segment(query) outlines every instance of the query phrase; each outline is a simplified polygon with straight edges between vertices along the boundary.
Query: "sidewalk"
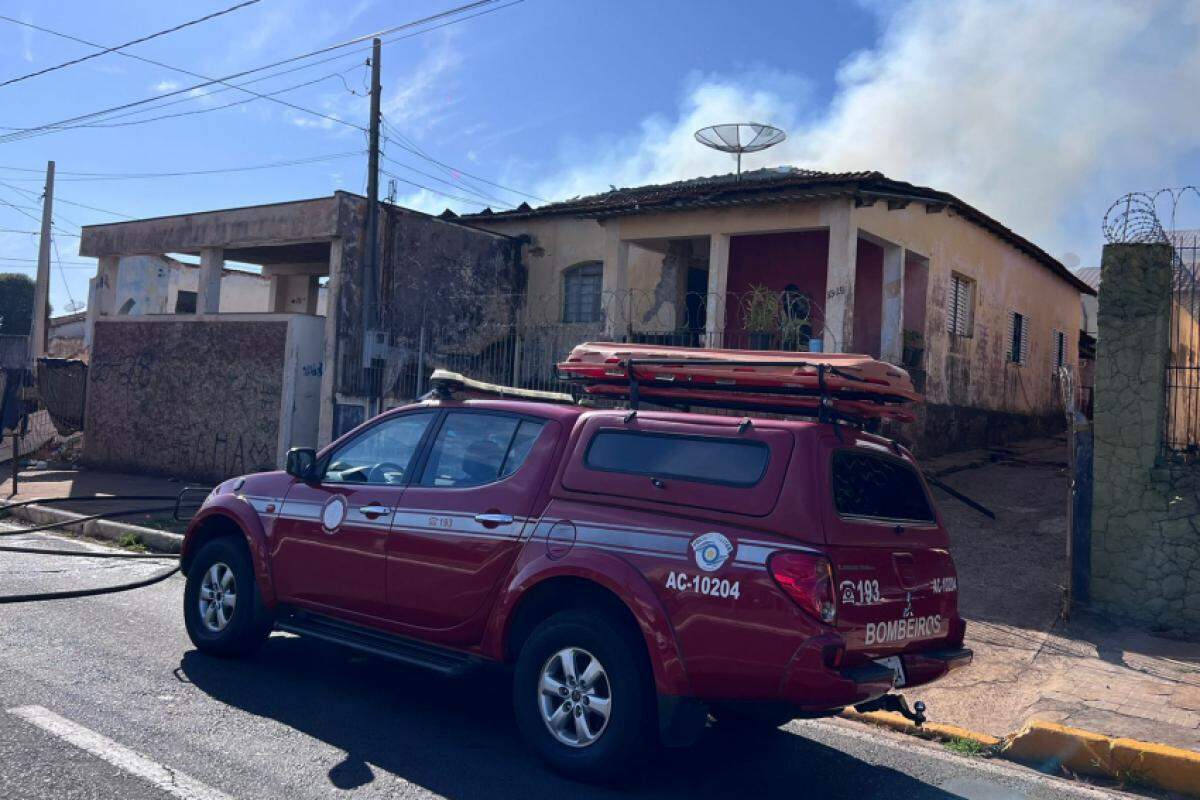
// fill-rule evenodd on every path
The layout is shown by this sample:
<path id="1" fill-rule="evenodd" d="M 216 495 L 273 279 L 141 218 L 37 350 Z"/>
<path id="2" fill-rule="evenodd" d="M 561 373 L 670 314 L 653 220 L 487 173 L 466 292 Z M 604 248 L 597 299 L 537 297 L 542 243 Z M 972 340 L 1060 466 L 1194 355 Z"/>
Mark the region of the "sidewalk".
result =
<path id="1" fill-rule="evenodd" d="M 951 532 L 952 550 L 959 573 L 960 609 L 968 621 L 967 645 L 976 652 L 973 665 L 930 687 L 914 690 L 909 697 L 926 701 L 931 719 L 998 736 L 1015 732 L 1031 719 L 1056 722 L 1113 736 L 1145 740 L 1200 751 L 1200 644 L 1117 624 L 1105 618 L 1077 609 L 1068 622 L 1059 619 L 1066 572 L 1066 443 L 1061 439 L 1029 441 L 1001 451 L 977 451 L 934 459 L 923 466 L 946 483 L 995 511 L 999 519 L 992 521 L 935 489 L 935 498 Z"/>
<path id="2" fill-rule="evenodd" d="M 44 498 L 88 497 L 98 495 L 139 495 L 170 496 L 170 500 L 124 501 L 56 504 L 50 507 L 85 515 L 147 507 L 170 507 L 182 489 L 193 484 L 172 479 L 88 470 L 51 463 L 42 469 L 23 468 L 18 476 L 18 495 L 11 496 L 11 472 L 8 463 L 0 467 L 0 505 Z M 175 521 L 171 510 L 118 517 L 114 521 L 181 533 L 186 527 L 186 522 Z"/>

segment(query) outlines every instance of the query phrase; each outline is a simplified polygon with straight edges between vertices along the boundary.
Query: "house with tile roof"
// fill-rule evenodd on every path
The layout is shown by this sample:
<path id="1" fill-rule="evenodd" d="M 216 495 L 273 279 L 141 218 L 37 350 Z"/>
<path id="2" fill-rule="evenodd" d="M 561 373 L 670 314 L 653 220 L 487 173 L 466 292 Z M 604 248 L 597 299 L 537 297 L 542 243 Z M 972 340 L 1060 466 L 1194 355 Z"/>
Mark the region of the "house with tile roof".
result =
<path id="1" fill-rule="evenodd" d="M 539 338 L 527 324 L 522 353 L 523 379 L 561 357 L 562 343 L 590 338 L 778 350 L 863 352 L 908 368 L 927 397 L 924 418 L 903 434 L 929 452 L 995 443 L 1060 426 L 1063 415 L 1054 370 L 1076 362 L 1081 316 L 1080 294 L 1095 295 L 1095 290 L 1041 248 L 997 220 L 947 192 L 891 179 L 878 172 L 831 173 L 785 167 L 608 191 L 539 206 L 443 217 L 520 239 L 527 273 L 525 320 L 555 334 Z"/>

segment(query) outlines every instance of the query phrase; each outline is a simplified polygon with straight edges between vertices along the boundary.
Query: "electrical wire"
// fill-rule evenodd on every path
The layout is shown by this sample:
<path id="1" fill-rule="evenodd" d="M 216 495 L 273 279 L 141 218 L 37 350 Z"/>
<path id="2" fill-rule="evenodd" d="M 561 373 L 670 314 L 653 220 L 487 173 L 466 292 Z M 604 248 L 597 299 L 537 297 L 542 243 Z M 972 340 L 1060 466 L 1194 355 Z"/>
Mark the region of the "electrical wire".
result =
<path id="1" fill-rule="evenodd" d="M 365 151 L 348 151 L 296 159 L 236 167 L 170 172 L 124 173 L 90 173 L 86 172 L 64 173 L 75 177 L 56 178 L 56 181 L 69 181 L 80 182 L 122 180 L 131 180 L 234 173 L 302 165 L 362 155 Z"/>
<path id="2" fill-rule="evenodd" d="M 475 205 L 486 206 L 486 204 L 478 200 L 448 193 L 401 177 L 391 172 L 381 168 L 380 172 L 398 181 L 448 198 Z"/>
<path id="3" fill-rule="evenodd" d="M 470 187 L 455 183 L 398 161 L 381 152 L 381 157 L 397 166 L 411 171 L 417 174 L 427 178 L 452 187 L 456 189 L 462 189 L 467 191 L 485 201 L 489 201 L 504 206 L 511 206 L 509 202 L 493 196 L 484 194 L 474 190 Z"/>
<path id="4" fill-rule="evenodd" d="M 25 80 L 71 66 L 138 44 L 196 25 L 258 3 L 261 0 L 245 0 L 238 4 L 148 35 L 137 38 L 120 45 L 104 48 L 99 52 L 86 55 L 52 66 L 0 82 L 0 87 L 11 85 Z M 0 16 L 1 20 L 15 21 L 8 17 Z"/>
<path id="5" fill-rule="evenodd" d="M 0 143 L 15 141 L 31 136 L 77 126 L 73 123 L 87 122 L 114 112 L 137 107 L 168 97 L 191 93 L 198 89 L 217 84 L 225 84 L 229 81 L 279 66 L 299 61 L 403 30 L 408 29 L 497 2 L 497 0 L 475 0 L 469 3 L 406 23 L 388 28 L 264 65 L 212 79 L 206 79 L 201 83 L 154 96 L 40 125 L 27 128 L 0 137 Z M 360 125 L 271 97 L 273 101 L 313 115 L 361 130 L 367 130 Z"/>
<path id="6" fill-rule="evenodd" d="M 137 218 L 130 215 L 80 203 L 56 195 L 55 202 L 74 206 L 132 220 Z M 36 193 L 24 188 L 12 185 L 0 179 L 0 185 L 32 198 L 41 197 Z M 59 213 L 55 216 L 77 227 L 83 227 Z M 40 219 L 33 217 L 36 221 L 40 223 Z M 0 202 L 4 202 L 1 197 Z"/>
<path id="7" fill-rule="evenodd" d="M 57 242 L 52 234 L 50 238 L 54 255 L 63 284 L 68 296 L 71 307 L 75 307 L 75 302 L 64 270 L 62 261 L 57 246 Z"/>

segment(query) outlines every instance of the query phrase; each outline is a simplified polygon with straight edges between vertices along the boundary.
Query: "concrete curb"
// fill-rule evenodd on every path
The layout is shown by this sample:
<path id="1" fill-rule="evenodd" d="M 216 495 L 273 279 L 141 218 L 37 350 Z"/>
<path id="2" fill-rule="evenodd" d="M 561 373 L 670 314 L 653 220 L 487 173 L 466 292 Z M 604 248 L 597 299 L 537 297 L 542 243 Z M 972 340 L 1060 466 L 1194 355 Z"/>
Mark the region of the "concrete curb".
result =
<path id="1" fill-rule="evenodd" d="M 58 530 L 94 538 L 118 542 L 127 535 L 133 535 L 150 550 L 166 553 L 180 553 L 183 535 L 112 520 L 89 520 L 65 526 Z M 36 504 L 13 509 L 7 513 L 12 517 L 35 525 L 44 525 L 81 519 L 84 515 Z M 5 509 L 0 505 L 0 512 Z"/>
<path id="2" fill-rule="evenodd" d="M 1200 753 L 1166 745 L 1103 735 L 1081 729 L 1035 720 L 1028 723 L 1018 732 L 1001 738 L 951 725 L 928 723 L 918 729 L 901 715 L 888 712 L 859 713 L 848 709 L 840 715 L 848 719 L 889 728 L 903 733 L 941 741 L 964 740 L 973 741 L 1000 757 L 1049 773 L 1056 773 L 1064 769 L 1076 774 L 1106 778 L 1125 784 L 1152 787 L 1200 799 Z"/>

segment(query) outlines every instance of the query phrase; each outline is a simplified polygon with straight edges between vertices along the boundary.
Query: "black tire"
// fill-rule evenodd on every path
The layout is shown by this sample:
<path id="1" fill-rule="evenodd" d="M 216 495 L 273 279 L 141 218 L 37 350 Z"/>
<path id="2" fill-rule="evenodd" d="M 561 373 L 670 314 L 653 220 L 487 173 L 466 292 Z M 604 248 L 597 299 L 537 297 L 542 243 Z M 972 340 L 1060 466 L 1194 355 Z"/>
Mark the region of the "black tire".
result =
<path id="1" fill-rule="evenodd" d="M 513 699 L 517 724 L 528 743 L 551 768 L 569 778 L 598 783 L 619 783 L 634 773 L 655 746 L 657 716 L 653 683 L 644 642 L 635 628 L 599 610 L 571 610 L 554 615 L 536 627 L 524 644 L 518 656 L 513 678 Z M 540 684 L 543 670 L 557 654 L 567 648 L 579 648 L 599 661 L 606 675 L 611 705 L 607 723 L 600 727 L 597 738 L 585 746 L 571 746 L 560 741 L 550 730 L 543 716 Z"/>
<path id="2" fill-rule="evenodd" d="M 273 623 L 262 603 L 249 554 L 243 541 L 230 537 L 222 537 L 210 541 L 203 545 L 190 565 L 184 591 L 184 620 L 189 638 L 198 649 L 206 653 L 222 657 L 244 656 L 255 652 L 270 633 Z M 235 600 L 223 626 L 216 629 L 201 617 L 200 596 L 205 577 L 213 567 L 223 565 L 232 573 Z"/>

